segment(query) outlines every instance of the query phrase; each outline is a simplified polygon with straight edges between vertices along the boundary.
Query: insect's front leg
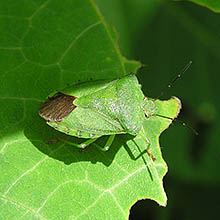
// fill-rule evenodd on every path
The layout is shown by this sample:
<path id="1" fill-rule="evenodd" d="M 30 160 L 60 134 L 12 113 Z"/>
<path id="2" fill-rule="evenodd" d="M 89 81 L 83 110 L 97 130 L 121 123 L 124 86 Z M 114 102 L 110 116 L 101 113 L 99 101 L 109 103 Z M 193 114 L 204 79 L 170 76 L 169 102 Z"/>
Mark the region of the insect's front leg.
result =
<path id="1" fill-rule="evenodd" d="M 94 146 L 103 151 L 105 151 L 109 150 L 109 149 L 113 142 L 115 137 L 115 135 L 110 135 L 104 147 L 102 147 L 95 143 L 93 143 Z"/>
<path id="2" fill-rule="evenodd" d="M 139 133 L 139 134 L 142 138 L 147 144 L 147 146 L 146 151 L 149 156 L 150 156 L 153 161 L 157 160 L 156 159 L 152 153 L 151 154 L 150 147 L 151 144 L 147 137 L 146 138 L 143 131 L 143 127 L 142 129 Z"/>

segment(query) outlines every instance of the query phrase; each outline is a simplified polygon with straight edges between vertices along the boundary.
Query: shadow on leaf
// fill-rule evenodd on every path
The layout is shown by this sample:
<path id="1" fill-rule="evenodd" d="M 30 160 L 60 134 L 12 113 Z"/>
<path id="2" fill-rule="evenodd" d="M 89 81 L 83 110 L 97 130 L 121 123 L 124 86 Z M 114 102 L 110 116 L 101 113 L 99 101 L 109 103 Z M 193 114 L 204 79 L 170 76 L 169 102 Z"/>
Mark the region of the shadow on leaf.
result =
<path id="1" fill-rule="evenodd" d="M 136 160 L 126 143 L 129 140 L 133 139 L 134 137 L 130 135 L 117 135 L 112 145 L 108 151 L 104 152 L 95 147 L 91 145 L 89 146 L 83 151 L 73 146 L 64 143 L 60 141 L 55 143 L 45 144 L 49 141 L 54 139 L 61 138 L 78 144 L 86 140 L 84 139 L 66 135 L 48 126 L 43 119 L 42 120 L 39 116 L 35 116 L 31 121 L 29 121 L 24 131 L 25 135 L 38 150 L 52 158 L 63 162 L 68 165 L 74 163 L 84 161 L 90 161 L 95 164 L 95 163 L 100 162 L 106 166 L 110 166 L 116 154 L 123 145 L 131 158 L 131 159 Z M 100 146 L 104 146 L 106 142 L 108 136 L 103 136 L 98 139 L 97 142 Z"/>

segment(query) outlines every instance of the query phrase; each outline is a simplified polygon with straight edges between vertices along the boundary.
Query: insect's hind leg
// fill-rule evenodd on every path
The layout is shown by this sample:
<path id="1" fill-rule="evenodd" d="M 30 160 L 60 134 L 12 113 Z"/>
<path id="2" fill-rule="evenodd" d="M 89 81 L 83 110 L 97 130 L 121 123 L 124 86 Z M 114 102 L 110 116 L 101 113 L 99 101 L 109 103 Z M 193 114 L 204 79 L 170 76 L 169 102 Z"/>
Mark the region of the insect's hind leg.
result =
<path id="1" fill-rule="evenodd" d="M 59 140 L 65 143 L 76 147 L 82 149 L 84 149 L 89 145 L 96 141 L 98 138 L 92 138 L 85 141 L 79 144 L 74 143 L 60 138 L 57 140 Z"/>
<path id="2" fill-rule="evenodd" d="M 150 156 L 153 161 L 157 160 L 156 159 L 152 153 L 151 154 L 150 147 L 151 144 L 147 137 L 146 138 L 143 131 L 143 127 L 142 129 L 139 133 L 139 134 L 142 138 L 147 144 L 147 146 L 146 151 L 149 156 Z"/>
<path id="3" fill-rule="evenodd" d="M 103 151 L 105 151 L 109 150 L 109 149 L 113 142 L 115 137 L 115 135 L 110 135 L 108 138 L 108 139 L 105 145 L 104 146 L 104 147 L 99 146 L 98 144 L 94 143 L 98 138 L 92 138 L 85 141 L 79 144 L 71 142 L 72 141 L 68 141 L 61 138 L 56 139 L 55 141 L 51 141 L 51 143 L 59 141 L 63 141 L 62 142 L 75 147 L 82 149 L 84 149 L 91 144 L 98 148 L 99 149 Z"/>
<path id="4" fill-rule="evenodd" d="M 115 136 L 116 135 L 110 135 L 108 138 L 108 139 L 105 145 L 103 146 L 105 147 L 102 147 L 95 143 L 91 144 L 93 145 L 99 149 L 103 151 L 108 151 L 114 140 Z"/>

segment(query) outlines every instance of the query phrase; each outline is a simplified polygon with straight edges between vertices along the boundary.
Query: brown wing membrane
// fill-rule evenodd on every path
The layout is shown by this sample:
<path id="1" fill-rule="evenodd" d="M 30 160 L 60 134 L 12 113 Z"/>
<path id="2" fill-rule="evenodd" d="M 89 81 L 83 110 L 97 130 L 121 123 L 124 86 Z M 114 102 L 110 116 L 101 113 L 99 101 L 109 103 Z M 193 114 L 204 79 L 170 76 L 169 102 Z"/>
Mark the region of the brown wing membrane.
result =
<path id="1" fill-rule="evenodd" d="M 77 106 L 73 105 L 73 101 L 77 98 L 76 97 L 64 94 L 60 92 L 58 92 L 53 96 L 48 98 L 46 102 L 42 103 L 42 104 L 39 110 L 39 115 L 43 118 L 48 121 L 51 121 L 60 122 L 72 112 L 76 107 Z"/>

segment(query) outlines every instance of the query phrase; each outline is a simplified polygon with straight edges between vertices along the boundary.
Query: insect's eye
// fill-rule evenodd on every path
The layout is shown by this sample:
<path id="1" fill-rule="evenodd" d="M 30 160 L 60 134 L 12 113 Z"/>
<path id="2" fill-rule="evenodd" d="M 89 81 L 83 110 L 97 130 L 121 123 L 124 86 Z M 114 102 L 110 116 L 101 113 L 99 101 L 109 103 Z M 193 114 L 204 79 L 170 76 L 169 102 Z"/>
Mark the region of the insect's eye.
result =
<path id="1" fill-rule="evenodd" d="M 146 98 L 145 97 L 143 105 L 145 114 L 147 117 L 151 116 L 156 114 L 158 109 L 157 106 L 153 100 L 150 100 Z"/>

